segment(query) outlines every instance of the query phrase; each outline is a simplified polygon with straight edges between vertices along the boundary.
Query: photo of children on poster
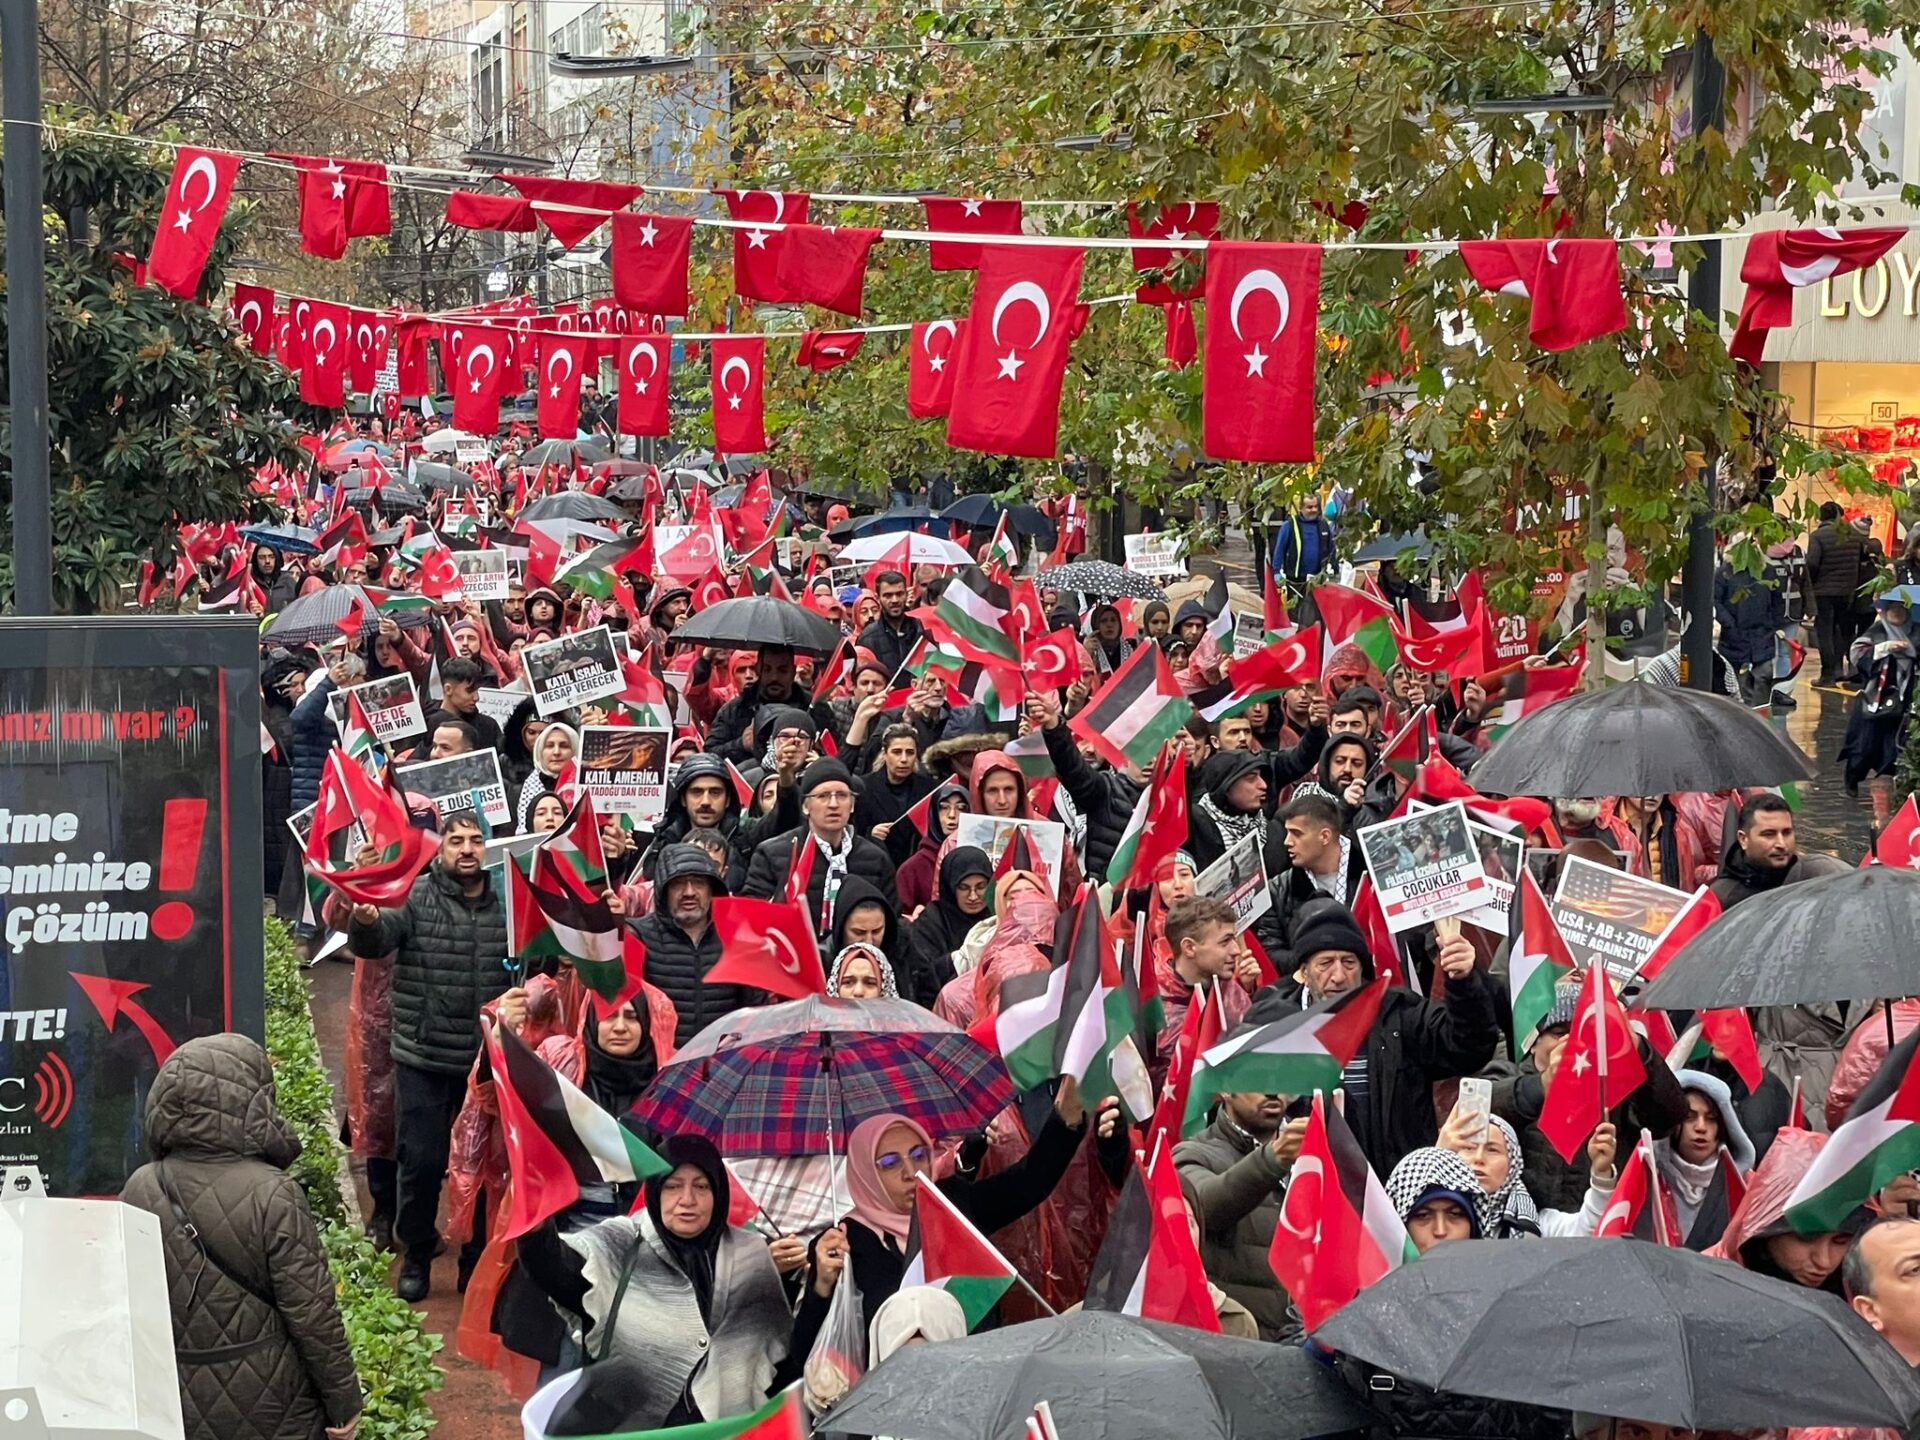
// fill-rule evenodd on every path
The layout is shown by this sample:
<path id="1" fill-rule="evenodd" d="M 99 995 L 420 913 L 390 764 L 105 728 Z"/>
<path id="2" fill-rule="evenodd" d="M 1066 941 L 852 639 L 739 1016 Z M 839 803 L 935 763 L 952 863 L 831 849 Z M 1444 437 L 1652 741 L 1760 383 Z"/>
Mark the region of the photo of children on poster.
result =
<path id="1" fill-rule="evenodd" d="M 1389 928 L 1395 932 L 1412 929 L 1443 916 L 1463 914 L 1487 903 L 1492 896 L 1463 805 L 1459 801 L 1361 829 L 1357 834 Z"/>

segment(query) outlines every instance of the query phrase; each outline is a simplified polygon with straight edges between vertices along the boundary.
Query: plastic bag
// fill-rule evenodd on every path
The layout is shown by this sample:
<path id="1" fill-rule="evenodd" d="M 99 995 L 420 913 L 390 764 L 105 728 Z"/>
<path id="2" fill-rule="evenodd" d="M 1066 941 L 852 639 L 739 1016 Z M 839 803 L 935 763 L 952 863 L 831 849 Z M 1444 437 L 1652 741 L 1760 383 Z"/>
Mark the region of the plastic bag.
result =
<path id="1" fill-rule="evenodd" d="M 850 1258 L 844 1264 L 825 1319 L 803 1369 L 805 1397 L 813 1415 L 822 1414 L 853 1388 L 867 1370 L 867 1336 L 862 1295 L 854 1280 Z"/>

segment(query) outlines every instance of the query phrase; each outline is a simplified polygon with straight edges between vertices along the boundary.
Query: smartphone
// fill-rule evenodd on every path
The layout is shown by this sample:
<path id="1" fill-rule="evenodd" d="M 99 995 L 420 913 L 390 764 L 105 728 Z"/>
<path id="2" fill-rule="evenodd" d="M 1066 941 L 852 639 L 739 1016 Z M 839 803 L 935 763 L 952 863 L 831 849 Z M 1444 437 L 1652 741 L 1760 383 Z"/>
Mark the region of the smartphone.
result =
<path id="1" fill-rule="evenodd" d="M 1481 1077 L 1465 1077 L 1460 1080 L 1455 1110 L 1466 1119 L 1476 1140 L 1484 1141 L 1489 1128 L 1491 1112 L 1491 1081 Z"/>

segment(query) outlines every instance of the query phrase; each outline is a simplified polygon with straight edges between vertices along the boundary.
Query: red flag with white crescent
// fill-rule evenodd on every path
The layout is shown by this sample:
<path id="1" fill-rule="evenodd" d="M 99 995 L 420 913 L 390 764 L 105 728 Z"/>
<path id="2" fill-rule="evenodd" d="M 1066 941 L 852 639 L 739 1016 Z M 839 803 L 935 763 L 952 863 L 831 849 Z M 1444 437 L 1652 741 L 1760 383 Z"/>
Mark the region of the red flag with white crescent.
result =
<path id="1" fill-rule="evenodd" d="M 329 302 L 313 301 L 309 313 L 306 360 L 300 374 L 300 395 L 305 403 L 336 408 L 344 405 L 350 320 L 349 307 Z"/>
<path id="2" fill-rule="evenodd" d="M 498 430 L 501 375 L 511 365 L 511 333 L 492 327 L 459 326 L 458 350 L 449 384 L 453 394 L 453 427 L 489 439 Z"/>
<path id="3" fill-rule="evenodd" d="M 1314 459 L 1314 371 L 1321 248 L 1315 245 L 1223 242 L 1208 249 L 1208 320 L 1203 348 L 1203 447 L 1208 457 L 1268 463 L 1311 463 Z"/>
<path id="4" fill-rule="evenodd" d="M 766 449 L 763 390 L 765 342 L 761 336 L 728 336 L 711 341 L 712 407 L 716 451 L 729 455 L 758 453 Z"/>
<path id="5" fill-rule="evenodd" d="M 907 406 L 909 415 L 918 418 L 945 417 L 949 412 L 953 395 L 954 361 L 965 321 L 944 318 L 912 325 L 910 338 Z"/>
<path id="6" fill-rule="evenodd" d="M 669 433 L 668 394 L 668 375 L 670 359 L 670 340 L 667 336 L 647 334 L 630 337 L 617 343 L 618 396 L 617 419 L 620 434 L 636 436 L 663 437 Z"/>
<path id="7" fill-rule="evenodd" d="M 1059 402 L 1070 345 L 1084 320 L 1084 309 L 1077 301 L 1083 258 L 1080 249 L 986 246 L 965 329 L 952 364 L 955 376 L 946 437 L 950 447 L 996 454 L 1052 459 L 1057 454 Z"/>
<path id="8" fill-rule="evenodd" d="M 181 146 L 177 153 L 146 266 L 147 275 L 156 285 L 181 298 L 194 298 L 223 218 L 242 157 L 235 154 Z"/>
<path id="9" fill-rule="evenodd" d="M 785 242 L 784 230 L 747 227 L 734 229 L 733 257 L 735 292 L 743 298 L 783 304 L 793 299 L 780 283 L 779 268 Z M 800 192 L 738 191 L 721 191 L 731 219 L 783 225 L 807 222 L 810 196 Z"/>
<path id="10" fill-rule="evenodd" d="M 275 291 L 259 285 L 237 284 L 234 288 L 231 311 L 250 347 L 257 355 L 271 353 L 273 341 Z"/>
<path id="11" fill-rule="evenodd" d="M 589 342 L 577 336 L 546 332 L 538 336 L 537 419 L 542 440 L 573 440 L 579 431 L 579 396 Z"/>
<path id="12" fill-rule="evenodd" d="M 826 980 L 812 926 L 801 908 L 775 901 L 723 896 L 714 899 L 711 920 L 721 946 L 722 957 L 704 977 L 708 984 L 731 983 L 790 998 L 826 993 Z"/>

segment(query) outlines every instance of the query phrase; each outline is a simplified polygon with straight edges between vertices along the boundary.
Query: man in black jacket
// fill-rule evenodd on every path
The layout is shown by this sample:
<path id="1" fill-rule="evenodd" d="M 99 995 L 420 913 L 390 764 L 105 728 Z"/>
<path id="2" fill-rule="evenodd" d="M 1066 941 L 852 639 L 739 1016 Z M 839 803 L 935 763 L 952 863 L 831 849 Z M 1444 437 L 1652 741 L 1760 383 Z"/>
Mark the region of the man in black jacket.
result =
<path id="1" fill-rule="evenodd" d="M 1821 658 L 1821 686 L 1838 686 L 1844 675 L 1846 650 L 1853 636 L 1852 627 L 1859 589 L 1872 575 L 1866 539 L 1845 519 L 1837 502 L 1827 501 L 1819 509 L 1820 526 L 1810 538 L 1805 562 L 1810 594 L 1816 602 L 1815 627 L 1816 642 Z"/>
<path id="2" fill-rule="evenodd" d="M 1784 884 L 1845 872 L 1849 867 L 1833 857 L 1818 854 L 1802 856 L 1798 851 L 1793 810 L 1781 796 L 1769 792 L 1752 796 L 1740 806 L 1734 843 L 1726 850 L 1719 875 L 1708 886 L 1724 910 Z"/>
<path id="3" fill-rule="evenodd" d="M 449 1156 L 451 1126 L 467 1093 L 467 1078 L 480 1047 L 479 1009 L 508 988 L 508 934 L 502 903 L 484 867 L 485 842 L 480 823 L 469 811 L 447 820 L 438 857 L 413 885 L 401 907 L 354 906 L 349 937 L 353 954 L 376 956 L 393 953 L 391 1044 L 395 1066 L 398 1161 L 398 1196 L 394 1234 L 405 1255 L 395 1286 L 401 1299 L 414 1304 L 428 1294 L 431 1261 L 438 1247 L 437 1212 Z"/>
<path id="4" fill-rule="evenodd" d="M 673 844 L 661 851 L 656 868 L 653 911 L 631 923 L 646 951 L 646 980 L 667 995 L 676 1007 L 675 1047 L 684 1045 L 710 1023 L 743 1006 L 759 1003 L 758 992 L 734 984 L 707 984 L 705 976 L 721 957 L 721 943 L 710 922 L 714 897 L 728 892 L 708 853 L 693 845 Z"/>
<path id="5" fill-rule="evenodd" d="M 855 829 L 885 846 L 896 866 L 913 854 L 921 838 L 911 825 L 895 827 L 902 817 L 937 786 L 938 781 L 918 764 L 920 749 L 918 733 L 911 723 L 899 722 L 888 725 L 879 736 L 877 765 L 859 777 L 854 821 Z"/>
<path id="6" fill-rule="evenodd" d="M 668 792 L 665 813 L 641 861 L 642 874 L 654 880 L 659 859 L 669 846 L 677 844 L 695 827 L 717 829 L 734 841 L 742 829 L 740 806 L 727 763 L 713 755 L 697 753 L 681 759 Z M 744 882 L 746 856 L 736 848 L 724 878 L 730 892 Z"/>
<path id="7" fill-rule="evenodd" d="M 448 720 L 464 723 L 474 730 L 478 744 L 474 748 L 499 749 L 503 735 L 498 723 L 480 710 L 478 692 L 483 672 L 475 661 L 458 655 L 441 662 L 442 699 L 439 707 L 426 717 L 426 729 L 429 737 L 438 725 Z"/>
<path id="8" fill-rule="evenodd" d="M 1271 906 L 1253 925 L 1254 932 L 1277 970 L 1284 976 L 1295 967 L 1286 945 L 1294 915 L 1303 903 L 1322 895 L 1349 906 L 1366 867 L 1360 843 L 1344 832 L 1341 813 L 1333 801 L 1321 793 L 1298 795 L 1281 811 L 1283 842 L 1289 862 L 1270 881 Z"/>
<path id="9" fill-rule="evenodd" d="M 753 853 L 743 894 L 751 898 L 770 899 L 780 893 L 794 864 L 804 862 L 801 846 L 814 846 L 807 886 L 808 907 L 818 936 L 825 938 L 834 932 L 837 894 L 845 879 L 856 875 L 872 883 L 890 905 L 898 908 L 894 865 L 880 845 L 854 832 L 851 826 L 854 798 L 852 777 L 843 764 L 831 758 L 814 761 L 801 775 L 797 789 L 805 824 L 758 844 Z"/>
<path id="10" fill-rule="evenodd" d="M 855 644 L 871 653 L 886 669 L 890 678 L 898 673 L 925 634 L 921 621 L 907 614 L 909 591 L 907 577 L 897 570 L 885 570 L 874 577 L 875 595 L 881 613 L 858 634 Z"/>
<path id="11" fill-rule="evenodd" d="M 1438 1131 L 1432 1092 L 1436 1082 L 1476 1073 L 1492 1059 L 1502 1031 L 1492 990 L 1476 966 L 1472 942 L 1457 934 L 1439 945 L 1435 967 L 1445 978 L 1445 1002 L 1422 998 L 1403 988 L 1388 988 L 1365 1043 L 1342 1072 L 1346 1118 L 1376 1174 L 1386 1175 L 1410 1151 L 1434 1144 Z M 1286 985 L 1271 985 L 1260 991 L 1245 1018 L 1247 1024 L 1267 1024 L 1308 1005 L 1357 991 L 1374 980 L 1374 961 L 1366 940 L 1347 908 L 1330 899 L 1313 899 L 1298 908 L 1288 942 L 1297 967 L 1293 978 L 1303 989 L 1290 996 Z"/>
<path id="12" fill-rule="evenodd" d="M 821 733 L 834 731 L 834 718 L 825 700 L 809 704 L 807 697 L 796 688 L 794 652 L 787 647 L 769 646 L 760 649 L 756 679 L 719 709 L 708 731 L 707 752 L 740 765 L 761 760 L 770 737 L 759 733 L 757 722 L 761 707 L 771 705 L 804 708 Z"/>

